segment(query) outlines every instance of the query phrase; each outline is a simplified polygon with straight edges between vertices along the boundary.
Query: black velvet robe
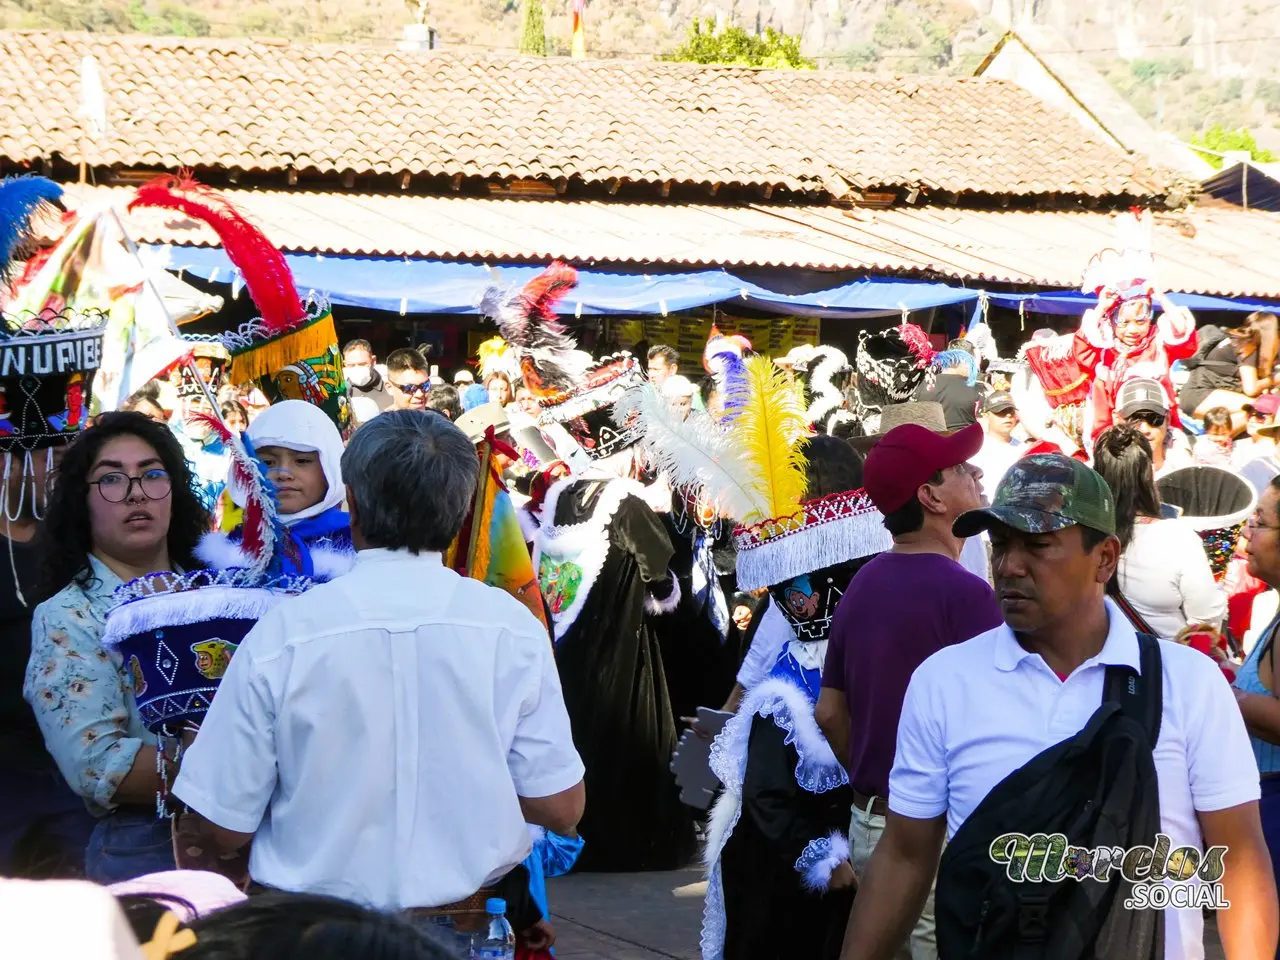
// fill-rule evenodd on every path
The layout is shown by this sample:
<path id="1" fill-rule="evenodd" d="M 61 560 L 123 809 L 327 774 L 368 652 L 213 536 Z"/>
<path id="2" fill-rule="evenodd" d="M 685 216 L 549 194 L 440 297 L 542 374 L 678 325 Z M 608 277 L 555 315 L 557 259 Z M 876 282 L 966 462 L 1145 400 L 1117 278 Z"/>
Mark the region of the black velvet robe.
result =
<path id="1" fill-rule="evenodd" d="M 674 548 L 669 568 L 679 581 L 681 593 L 679 608 L 671 614 L 655 619 L 654 624 L 659 638 L 669 691 L 676 718 L 694 716 L 699 705 L 718 709 L 726 700 L 733 686 L 737 670 L 745 653 L 742 635 L 732 620 L 733 599 L 736 588 L 735 561 L 731 521 L 720 521 L 721 531 L 712 548 L 717 577 L 728 609 L 729 627 L 727 638 L 721 638 L 706 609 L 698 609 L 693 587 L 694 535 L 698 528 L 686 512 L 682 495 L 673 495 L 673 510 L 661 516 Z"/>
<path id="2" fill-rule="evenodd" d="M 610 549 L 580 613 L 557 645 L 557 661 L 575 742 L 585 764 L 586 810 L 579 831 L 586 843 L 577 870 L 619 872 L 674 869 L 691 861 L 695 847 L 692 810 L 682 804 L 669 764 L 678 739 L 653 615 L 643 610 L 647 584 L 653 584 L 660 596 L 670 591 L 668 568 L 673 548 L 659 517 L 639 497 L 627 496 L 621 502 L 607 527 Z M 556 526 L 585 522 L 592 514 L 606 482 L 582 480 L 570 484 L 559 494 L 554 519 Z"/>
<path id="3" fill-rule="evenodd" d="M 806 891 L 794 865 L 808 843 L 836 831 L 848 832 L 852 797 L 847 785 L 821 794 L 808 793 L 796 783 L 795 772 L 799 757 L 795 747 L 785 743 L 786 734 L 771 718 L 756 716 L 752 723 L 743 788 L 743 806 L 740 818 L 720 857 L 726 917 L 724 960 L 838 960 L 855 890 L 851 888 L 824 894 Z"/>

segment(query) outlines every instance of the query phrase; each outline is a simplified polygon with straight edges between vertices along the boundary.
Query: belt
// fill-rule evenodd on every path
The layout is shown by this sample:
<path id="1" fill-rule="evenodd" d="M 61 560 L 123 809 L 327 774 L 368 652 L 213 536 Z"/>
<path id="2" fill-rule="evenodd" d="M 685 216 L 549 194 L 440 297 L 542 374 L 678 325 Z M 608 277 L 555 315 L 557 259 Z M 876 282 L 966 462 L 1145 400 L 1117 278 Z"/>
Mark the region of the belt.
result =
<path id="1" fill-rule="evenodd" d="M 888 812 L 887 799 L 879 796 L 869 797 L 861 794 L 853 789 L 853 804 L 854 808 L 874 816 L 887 816 Z"/>
<path id="2" fill-rule="evenodd" d="M 483 887 L 472 895 L 455 902 L 434 907 L 427 907 L 409 908 L 403 912 L 413 918 L 425 918 L 479 914 L 487 914 L 486 904 L 487 900 L 500 896 L 500 891 L 495 887 Z"/>

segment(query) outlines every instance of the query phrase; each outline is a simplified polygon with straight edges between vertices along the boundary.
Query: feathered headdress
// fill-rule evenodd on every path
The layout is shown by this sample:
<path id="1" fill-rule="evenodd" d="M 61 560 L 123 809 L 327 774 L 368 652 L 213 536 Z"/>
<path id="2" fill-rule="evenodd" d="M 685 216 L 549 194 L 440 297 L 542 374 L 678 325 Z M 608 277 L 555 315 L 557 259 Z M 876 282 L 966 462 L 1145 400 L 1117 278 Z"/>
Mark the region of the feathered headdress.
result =
<path id="1" fill-rule="evenodd" d="M 41 176 L 20 176 L 0 180 L 0 276 L 12 281 L 15 269 L 14 258 L 23 247 L 33 242 L 32 223 L 38 214 L 61 208 L 62 187 Z"/>
<path id="2" fill-rule="evenodd" d="M 817 425 L 823 422 L 844 404 L 843 386 L 847 384 L 852 368 L 845 353 L 832 346 L 819 346 L 811 357 L 804 379 L 808 395 L 806 417 L 810 424 Z"/>
<path id="3" fill-rule="evenodd" d="M 494 336 L 481 343 L 477 349 L 478 365 L 481 383 L 492 375 L 501 373 L 513 381 L 519 377 L 521 373 L 519 363 L 513 352 L 502 337 Z"/>
<path id="4" fill-rule="evenodd" d="M 1154 272 L 1154 261 L 1152 253 L 1152 221 L 1137 208 L 1119 216 L 1116 223 L 1116 246 L 1100 251 L 1092 257 L 1084 272 L 1081 292 L 1100 296 L 1106 291 L 1112 291 L 1121 301 L 1151 296 L 1151 283 Z"/>
<path id="5" fill-rule="evenodd" d="M 226 254 L 238 270 L 261 316 L 220 337 L 232 356 L 230 376 L 234 384 L 255 382 L 272 402 L 299 398 L 322 408 L 342 433 L 349 429 L 351 417 L 333 317 L 328 301 L 313 296 L 302 301 L 285 257 L 226 197 L 184 175 L 162 175 L 138 188 L 128 210 L 149 207 L 176 211 L 208 225 L 217 235 Z"/>
<path id="6" fill-rule="evenodd" d="M 555 306 L 577 284 L 577 271 L 558 260 L 518 291 L 491 286 L 480 298 L 480 313 L 496 321 L 508 348 L 518 362 L 524 386 L 531 390 L 540 407 L 541 424 L 562 423 L 591 459 L 604 459 L 634 444 L 636 432 L 629 427 L 613 428 L 608 410 L 630 386 L 643 382 L 643 372 L 634 357 L 624 351 L 596 361 L 577 347 L 577 343 L 558 319 Z"/>
<path id="7" fill-rule="evenodd" d="M 555 307 L 577 283 L 577 270 L 558 260 L 522 288 L 511 289 L 490 285 L 480 300 L 480 312 L 497 323 L 501 336 L 518 359 L 525 384 L 539 399 L 572 392 L 593 362 L 589 355 L 577 349 L 577 343 L 559 320 Z"/>

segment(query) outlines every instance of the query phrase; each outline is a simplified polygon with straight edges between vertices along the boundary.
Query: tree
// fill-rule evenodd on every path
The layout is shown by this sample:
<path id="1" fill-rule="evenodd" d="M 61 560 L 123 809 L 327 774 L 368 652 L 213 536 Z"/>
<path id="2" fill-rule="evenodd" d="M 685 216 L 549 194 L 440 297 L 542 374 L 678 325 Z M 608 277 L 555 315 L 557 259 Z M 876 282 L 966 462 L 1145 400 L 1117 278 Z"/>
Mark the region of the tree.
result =
<path id="1" fill-rule="evenodd" d="M 762 36 L 751 33 L 739 26 L 732 25 L 716 32 L 714 20 L 695 18 L 681 46 L 662 59 L 673 61 L 782 69 L 814 70 L 817 63 L 800 55 L 800 38 L 788 36 L 768 27 Z"/>
<path id="2" fill-rule="evenodd" d="M 547 56 L 547 44 L 545 32 L 545 20 L 542 0 L 523 0 L 521 12 L 521 32 L 519 46 L 520 53 L 526 55 Z"/>
<path id="3" fill-rule="evenodd" d="M 1242 128 L 1230 130 L 1216 124 L 1201 134 L 1192 136 L 1191 141 L 1192 146 L 1202 146 L 1214 153 L 1199 153 L 1214 169 L 1221 169 L 1224 164 L 1224 157 L 1217 155 L 1231 151 L 1247 151 L 1253 160 L 1260 163 L 1272 163 L 1279 158 L 1269 150 L 1259 148 L 1255 138 L 1249 130 Z"/>

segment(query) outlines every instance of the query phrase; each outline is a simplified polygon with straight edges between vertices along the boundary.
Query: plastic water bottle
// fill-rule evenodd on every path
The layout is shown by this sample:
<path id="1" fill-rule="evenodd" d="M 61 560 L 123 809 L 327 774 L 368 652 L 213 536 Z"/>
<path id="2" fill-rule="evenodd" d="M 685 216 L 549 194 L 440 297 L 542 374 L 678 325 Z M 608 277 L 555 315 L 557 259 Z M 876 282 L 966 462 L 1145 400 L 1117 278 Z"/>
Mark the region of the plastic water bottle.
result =
<path id="1" fill-rule="evenodd" d="M 515 936 L 512 928 L 506 917 L 506 901 L 500 898 L 491 898 L 486 901 L 486 910 L 489 916 L 487 932 L 476 936 L 472 941 L 469 960 L 515 960 Z"/>

